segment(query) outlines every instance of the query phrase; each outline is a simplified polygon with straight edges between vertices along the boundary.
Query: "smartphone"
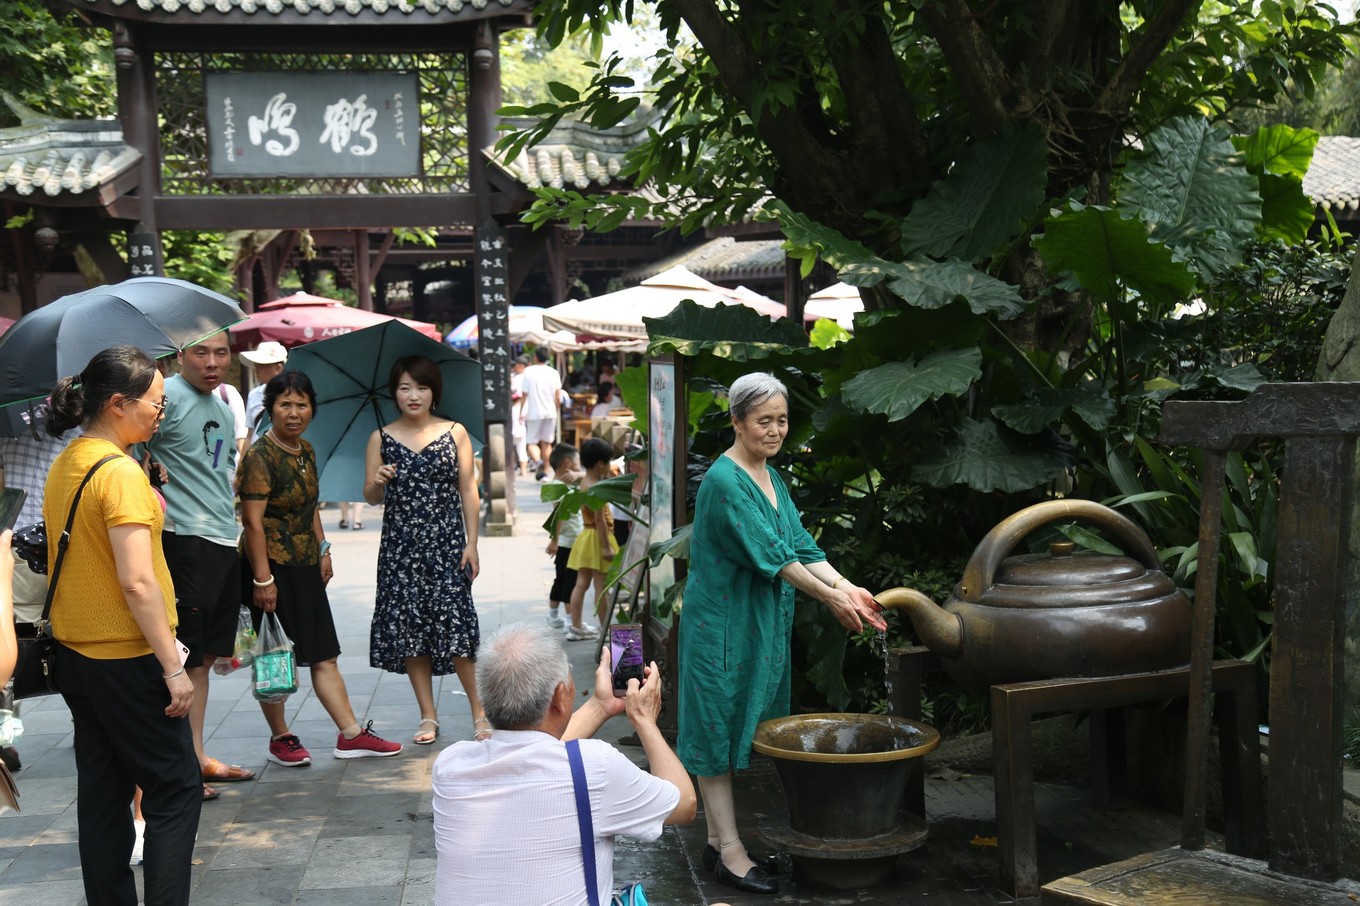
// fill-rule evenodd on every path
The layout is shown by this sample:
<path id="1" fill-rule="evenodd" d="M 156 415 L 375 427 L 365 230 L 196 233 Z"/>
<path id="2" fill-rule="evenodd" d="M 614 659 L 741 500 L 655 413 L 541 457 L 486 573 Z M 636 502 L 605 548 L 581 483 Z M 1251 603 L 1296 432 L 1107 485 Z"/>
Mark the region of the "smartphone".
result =
<path id="1" fill-rule="evenodd" d="M 641 683 L 644 677 L 643 633 L 641 624 L 631 623 L 610 626 L 609 632 L 611 649 L 612 681 L 613 690 L 615 697 L 622 697 L 626 695 L 629 679 L 635 678 Z"/>
<path id="2" fill-rule="evenodd" d="M 28 493 L 21 488 L 11 487 L 0 491 L 0 531 L 13 528 L 26 499 Z"/>

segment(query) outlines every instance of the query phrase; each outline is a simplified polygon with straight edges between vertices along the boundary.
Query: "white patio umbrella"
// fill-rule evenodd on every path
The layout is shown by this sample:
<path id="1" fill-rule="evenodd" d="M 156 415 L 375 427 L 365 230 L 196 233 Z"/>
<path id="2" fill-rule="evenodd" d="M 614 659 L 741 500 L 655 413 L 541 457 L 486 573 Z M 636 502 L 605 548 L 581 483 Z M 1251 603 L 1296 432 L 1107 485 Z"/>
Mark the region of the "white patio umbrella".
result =
<path id="1" fill-rule="evenodd" d="M 629 288 L 583 300 L 574 300 L 544 309 L 543 323 L 549 330 L 570 330 L 578 336 L 578 340 L 587 341 L 591 338 L 622 338 L 645 339 L 647 335 L 643 317 L 661 317 L 669 313 L 684 299 L 690 299 L 703 307 L 713 307 L 719 304 L 741 304 L 730 291 L 709 282 L 681 266 L 676 266 Z"/>
<path id="2" fill-rule="evenodd" d="M 853 331 L 853 315 L 864 310 L 864 305 L 858 289 L 843 282 L 839 282 L 809 295 L 804 308 L 805 315 L 834 320 L 846 330 Z"/>

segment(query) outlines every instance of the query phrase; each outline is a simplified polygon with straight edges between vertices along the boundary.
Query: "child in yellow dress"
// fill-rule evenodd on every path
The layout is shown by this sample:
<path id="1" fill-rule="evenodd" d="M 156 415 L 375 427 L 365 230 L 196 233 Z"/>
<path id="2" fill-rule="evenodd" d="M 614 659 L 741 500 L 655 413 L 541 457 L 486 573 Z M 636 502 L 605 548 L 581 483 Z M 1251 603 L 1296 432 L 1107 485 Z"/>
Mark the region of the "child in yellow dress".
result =
<path id="1" fill-rule="evenodd" d="M 577 580 L 571 596 L 569 611 L 575 624 L 582 612 L 586 591 L 593 584 L 595 588 L 596 613 L 598 625 L 602 626 L 606 623 L 604 586 L 606 577 L 617 548 L 613 533 L 613 518 L 607 505 L 596 509 L 583 505 L 581 509 L 583 528 L 572 547 L 568 567 L 577 571 Z M 598 438 L 590 438 L 583 443 L 580 450 L 580 461 L 585 473 L 579 486 L 585 491 L 609 475 L 613 451 L 610 443 Z"/>

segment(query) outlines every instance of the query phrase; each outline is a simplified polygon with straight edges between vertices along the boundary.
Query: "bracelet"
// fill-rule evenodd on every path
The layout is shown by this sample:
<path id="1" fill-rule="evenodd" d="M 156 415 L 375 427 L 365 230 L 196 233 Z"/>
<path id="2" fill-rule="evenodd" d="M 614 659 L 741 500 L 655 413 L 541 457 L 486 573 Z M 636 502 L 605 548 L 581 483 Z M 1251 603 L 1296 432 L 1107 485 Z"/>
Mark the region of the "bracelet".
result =
<path id="1" fill-rule="evenodd" d="M 255 587 L 260 588 L 264 588 L 273 585 L 275 581 L 275 577 L 271 574 L 267 580 L 263 582 L 255 579 L 252 576 L 252 581 Z"/>
<path id="2" fill-rule="evenodd" d="M 176 677 L 185 673 L 185 669 L 183 666 L 176 671 L 172 673 L 167 674 L 163 674 L 163 679 L 168 679 Z"/>
<path id="3" fill-rule="evenodd" d="M 842 581 L 846 581 L 844 576 L 839 576 L 832 585 L 833 590 L 837 588 Z"/>

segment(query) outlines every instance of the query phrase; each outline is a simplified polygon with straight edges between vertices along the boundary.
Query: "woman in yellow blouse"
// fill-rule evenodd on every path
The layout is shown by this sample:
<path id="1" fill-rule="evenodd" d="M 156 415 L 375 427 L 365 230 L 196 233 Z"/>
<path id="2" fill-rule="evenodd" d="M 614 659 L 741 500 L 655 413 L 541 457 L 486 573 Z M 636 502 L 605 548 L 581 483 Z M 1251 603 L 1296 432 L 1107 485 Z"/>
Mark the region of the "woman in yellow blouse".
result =
<path id="1" fill-rule="evenodd" d="M 56 564 L 59 527 L 65 524 L 78 488 L 100 459 L 115 457 L 94 472 L 81 495 L 51 609 L 58 685 L 73 718 L 78 786 L 78 842 L 86 897 L 89 904 L 138 904 L 138 893 L 129 860 L 135 836 L 131 808 L 134 786 L 143 789 L 145 903 L 178 904 L 189 902 L 191 860 L 202 800 L 202 780 L 187 719 L 194 692 L 174 635 L 177 622 L 174 591 L 162 549 L 163 506 L 140 465 L 126 452 L 154 435 L 165 408 L 164 380 L 149 357 L 131 346 L 117 346 L 97 354 L 79 375 L 61 379 L 53 390 L 47 429 L 54 437 L 78 425 L 84 430 L 54 461 L 45 486 L 43 515 L 49 531 L 49 563 Z"/>

